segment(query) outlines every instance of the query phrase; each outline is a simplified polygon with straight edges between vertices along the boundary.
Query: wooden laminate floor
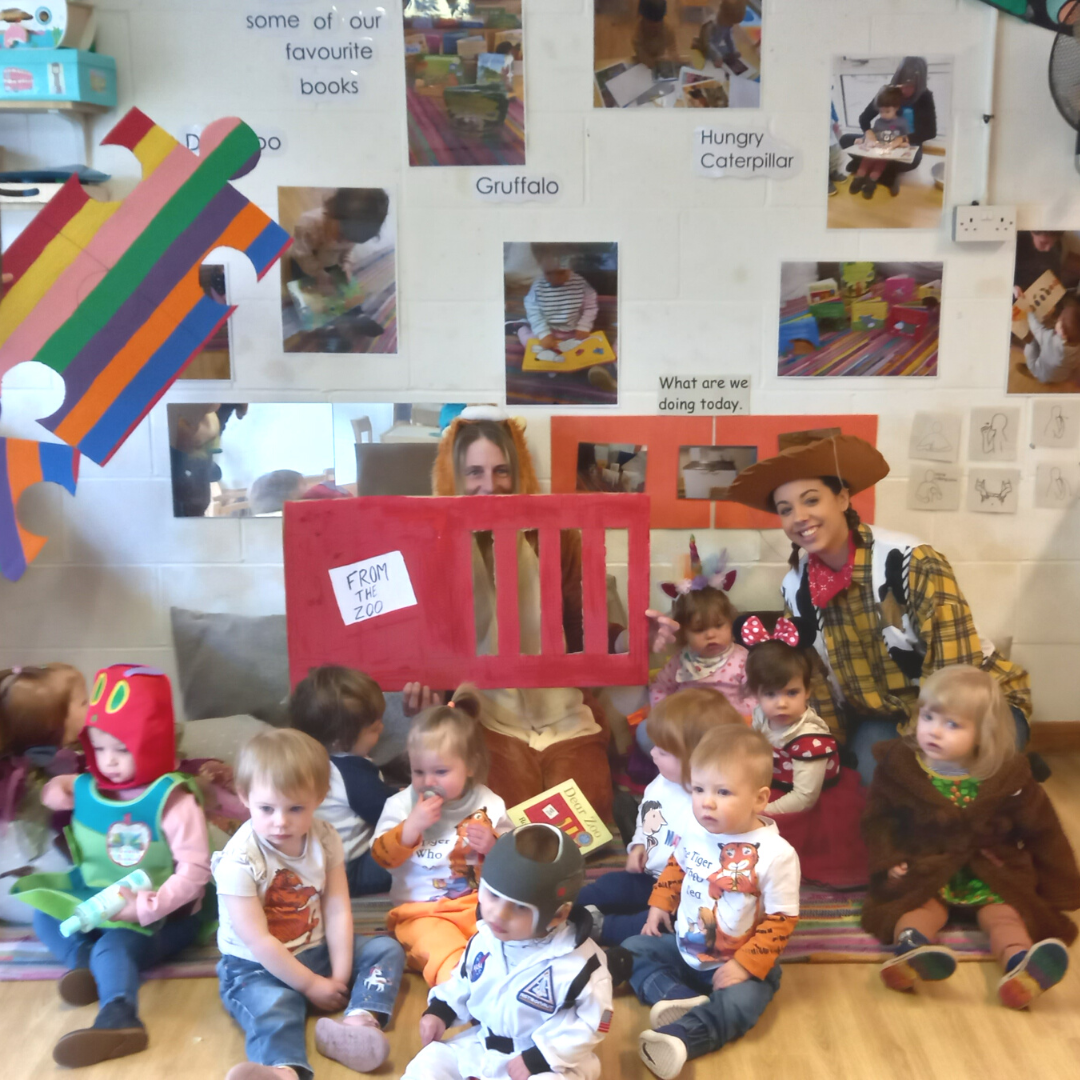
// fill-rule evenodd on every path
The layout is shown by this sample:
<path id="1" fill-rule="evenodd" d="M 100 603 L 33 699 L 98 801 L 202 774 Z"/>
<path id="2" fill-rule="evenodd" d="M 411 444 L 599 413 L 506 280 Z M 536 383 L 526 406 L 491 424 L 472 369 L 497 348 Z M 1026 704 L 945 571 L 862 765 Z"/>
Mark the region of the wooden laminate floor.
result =
<path id="1" fill-rule="evenodd" d="M 1029 1012 L 1012 1013 L 997 1005 L 994 990 L 1000 972 L 994 964 L 963 963 L 953 979 L 906 996 L 889 992 L 879 982 L 874 964 L 789 965 L 785 968 L 781 990 L 757 1027 L 743 1040 L 691 1064 L 682 1075 L 690 1080 L 754 1076 L 798 1080 L 1000 1080 L 1030 1077 L 1040 1080 L 1074 1080 L 1080 1076 L 1080 971 L 1076 968 Z M 216 980 L 151 981 L 142 988 L 140 1008 L 150 1034 L 150 1048 L 142 1054 L 80 1071 L 81 1080 L 216 1080 L 243 1057 L 243 1038 L 219 1004 Z M 0 983 L 0 1060 L 2 1080 L 27 1080 L 66 1074 L 51 1059 L 51 1047 L 63 1032 L 92 1023 L 94 1007 L 75 1009 L 59 1003 L 53 983 Z M 650 1078 L 636 1054 L 636 1034 L 647 1022 L 647 1011 L 624 991 L 617 999 L 614 1023 L 600 1050 L 603 1078 Z M 397 1077 L 418 1047 L 417 1024 L 426 996 L 421 979 L 409 975 L 390 1034 L 392 1057 L 376 1076 Z M 1046 784 L 1075 848 L 1080 848 L 1080 756 L 1049 758 L 1054 774 Z M 357 1075 L 315 1054 L 312 1021 L 309 1025 L 309 1052 L 318 1080 L 340 1080 Z"/>

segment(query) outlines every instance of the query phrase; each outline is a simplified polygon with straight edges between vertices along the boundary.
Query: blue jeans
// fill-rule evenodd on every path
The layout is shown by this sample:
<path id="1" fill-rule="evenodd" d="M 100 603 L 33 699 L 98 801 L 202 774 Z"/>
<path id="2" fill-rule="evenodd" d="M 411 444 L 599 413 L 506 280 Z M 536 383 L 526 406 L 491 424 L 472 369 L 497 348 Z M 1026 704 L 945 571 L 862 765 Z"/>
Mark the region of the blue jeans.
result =
<path id="1" fill-rule="evenodd" d="M 355 897 L 386 892 L 391 889 L 392 879 L 390 872 L 376 863 L 370 850 L 345 864 L 350 896 Z"/>
<path id="2" fill-rule="evenodd" d="M 873 778 L 877 763 L 871 749 L 877 742 L 890 740 L 898 737 L 895 720 L 868 718 L 857 721 L 857 725 L 848 740 L 848 747 L 857 757 L 857 768 L 864 785 L 869 786 Z M 1017 706 L 1010 706 L 1016 727 L 1016 745 L 1018 750 L 1022 750 L 1026 746 L 1030 736 L 1030 727 L 1022 711 Z"/>
<path id="3" fill-rule="evenodd" d="M 140 972 L 155 966 L 195 941 L 202 920 L 199 914 L 166 921 L 153 934 L 144 934 L 120 928 L 97 930 L 86 933 L 77 932 L 67 939 L 60 932 L 60 920 L 35 909 L 33 919 L 34 931 L 53 955 L 68 968 L 89 968 L 95 980 L 102 1006 L 121 997 L 137 1010 Z"/>
<path id="4" fill-rule="evenodd" d="M 268 1066 L 290 1066 L 303 1078 L 311 1078 L 313 1074 L 307 1058 L 305 1033 L 308 1002 L 305 996 L 271 974 L 259 963 L 224 954 L 217 967 L 221 997 L 228 1012 L 245 1032 L 247 1058 L 251 1062 Z M 354 941 L 352 989 L 347 1011 L 363 1009 L 376 1014 L 384 1026 L 393 1009 L 403 975 L 405 952 L 394 938 L 387 936 L 368 938 L 357 936 Z M 295 959 L 320 976 L 329 977 L 332 969 L 328 946 L 325 942 L 296 954 Z"/>
<path id="5" fill-rule="evenodd" d="M 648 900 L 657 881 L 648 873 L 633 873 L 626 871 L 615 871 L 604 874 L 587 884 L 578 895 L 577 902 L 584 906 L 596 906 L 605 916 L 600 942 L 604 946 L 620 945 L 629 937 L 640 935 L 648 914 Z"/>
<path id="6" fill-rule="evenodd" d="M 708 994 L 709 1000 L 686 1013 L 677 1023 L 684 1029 L 689 1059 L 695 1058 L 715 1050 L 740 1037 L 754 1026 L 777 991 L 781 980 L 781 967 L 776 963 L 763 980 L 752 977 L 746 981 L 721 990 L 712 989 L 712 970 L 698 971 L 687 964 L 679 952 L 674 935 L 666 934 L 659 937 L 639 936 L 626 940 L 623 945 L 635 957 L 630 984 L 640 1000 L 648 1006 L 662 1000 L 676 1000 Z"/>

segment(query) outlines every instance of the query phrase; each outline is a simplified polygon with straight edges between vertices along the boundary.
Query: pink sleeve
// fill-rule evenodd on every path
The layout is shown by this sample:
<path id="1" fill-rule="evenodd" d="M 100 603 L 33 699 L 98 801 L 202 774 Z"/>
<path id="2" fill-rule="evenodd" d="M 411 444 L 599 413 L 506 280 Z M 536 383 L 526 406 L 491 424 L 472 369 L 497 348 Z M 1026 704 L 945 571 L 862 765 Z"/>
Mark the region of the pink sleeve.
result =
<path id="1" fill-rule="evenodd" d="M 65 774 L 53 778 L 46 782 L 41 791 L 40 798 L 42 804 L 49 809 L 55 811 L 72 810 L 74 806 L 73 787 L 76 777 L 75 775 Z"/>
<path id="2" fill-rule="evenodd" d="M 658 674 L 650 689 L 649 696 L 651 706 L 655 704 L 674 693 L 678 688 L 676 677 L 679 665 L 679 657 L 677 653 L 668 662 Z"/>
<path id="3" fill-rule="evenodd" d="M 117 916 L 117 920 L 137 922 L 144 926 L 151 924 L 193 901 L 200 901 L 211 876 L 209 842 L 205 817 L 197 798 L 183 787 L 173 792 L 166 805 L 162 820 L 162 830 L 171 850 L 175 872 L 155 891 L 137 892 L 135 903 L 129 903 Z"/>
<path id="4" fill-rule="evenodd" d="M 748 652 L 743 646 L 737 644 L 735 653 L 726 667 L 730 669 L 730 687 L 725 687 L 725 693 L 733 707 L 742 715 L 751 716 L 758 703 L 750 693 L 746 685 L 745 669 Z"/>

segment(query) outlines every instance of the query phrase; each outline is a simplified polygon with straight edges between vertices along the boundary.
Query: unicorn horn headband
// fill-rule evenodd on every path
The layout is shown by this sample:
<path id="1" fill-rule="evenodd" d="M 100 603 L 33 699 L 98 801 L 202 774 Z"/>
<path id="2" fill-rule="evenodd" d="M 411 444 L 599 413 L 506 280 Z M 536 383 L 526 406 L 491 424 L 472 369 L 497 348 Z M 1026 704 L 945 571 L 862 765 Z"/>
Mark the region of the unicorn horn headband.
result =
<path id="1" fill-rule="evenodd" d="M 728 561 L 726 549 L 718 555 L 707 557 L 704 561 L 700 558 L 695 537 L 691 535 L 689 543 L 689 556 L 688 571 L 682 579 L 671 582 L 663 582 L 660 587 L 665 594 L 673 598 L 709 587 L 726 592 L 732 588 L 737 576 L 737 569 L 727 570 Z"/>

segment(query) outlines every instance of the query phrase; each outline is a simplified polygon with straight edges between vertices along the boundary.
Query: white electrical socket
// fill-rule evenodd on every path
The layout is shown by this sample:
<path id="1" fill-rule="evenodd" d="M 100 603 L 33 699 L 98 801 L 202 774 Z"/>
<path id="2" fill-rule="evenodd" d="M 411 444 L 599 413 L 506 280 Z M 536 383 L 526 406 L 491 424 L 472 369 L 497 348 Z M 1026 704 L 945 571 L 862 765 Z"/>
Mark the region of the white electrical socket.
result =
<path id="1" fill-rule="evenodd" d="M 955 207 L 954 226 L 954 240 L 958 242 L 999 242 L 1012 239 L 1016 232 L 1016 207 L 999 206 L 963 205 Z"/>

